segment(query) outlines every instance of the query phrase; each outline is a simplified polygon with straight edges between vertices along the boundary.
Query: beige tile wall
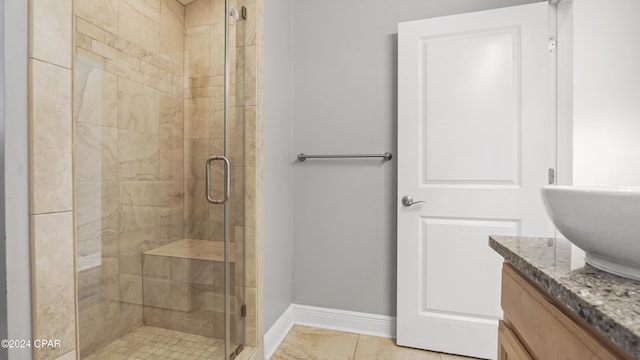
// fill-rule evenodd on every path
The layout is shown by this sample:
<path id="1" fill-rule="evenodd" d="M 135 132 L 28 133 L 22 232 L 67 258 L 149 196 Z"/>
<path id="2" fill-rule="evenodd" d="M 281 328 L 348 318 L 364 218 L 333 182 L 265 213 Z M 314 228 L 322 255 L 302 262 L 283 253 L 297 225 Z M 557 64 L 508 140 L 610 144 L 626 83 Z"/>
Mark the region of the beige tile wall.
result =
<path id="1" fill-rule="evenodd" d="M 185 236 L 189 238 L 224 241 L 224 207 L 220 205 L 211 205 L 206 202 L 204 193 L 205 183 L 205 161 L 209 156 L 225 154 L 224 111 L 224 25 L 225 17 L 224 0 L 196 0 L 185 7 L 185 87 L 184 92 L 185 114 L 185 155 L 184 153 L 186 194 L 185 221 Z M 212 167 L 212 196 L 217 199 L 223 198 L 223 169 L 220 162 L 213 162 Z M 237 197 L 234 193 L 229 204 L 237 203 Z M 231 174 L 233 184 L 237 174 L 234 170 Z M 242 227 L 243 223 L 234 223 L 231 227 L 233 233 L 235 224 Z M 232 164 L 238 164 L 237 158 L 231 159 Z M 237 187 L 233 185 L 232 190 L 237 191 Z"/>
<path id="2" fill-rule="evenodd" d="M 176 330 L 198 335 L 224 339 L 224 261 L 219 261 L 190 259 L 170 256 L 170 254 L 156 255 L 144 254 L 143 259 L 143 281 L 144 321 L 147 325 Z M 232 312 L 231 317 L 235 317 L 236 312 Z M 232 267 L 231 272 L 231 279 L 234 275 Z M 231 302 L 236 299 L 232 295 Z M 232 320 L 232 327 L 235 327 Z"/>
<path id="3" fill-rule="evenodd" d="M 71 106 L 71 0 L 29 0 L 29 83 L 30 175 L 30 207 L 32 271 L 32 325 L 34 338 L 57 339 L 61 341 L 61 347 L 33 349 L 34 359 L 52 359 L 73 357 L 76 347 L 74 254 L 73 221 Z"/>
<path id="4" fill-rule="evenodd" d="M 173 0 L 124 0 L 115 2 L 102 0 L 77 1 L 75 17 L 74 120 L 76 164 L 75 188 L 76 198 L 76 233 L 79 262 L 78 317 L 81 355 L 87 354 L 143 324 L 143 299 L 142 252 L 182 238 L 184 197 L 183 168 L 183 84 L 184 8 Z M 82 258 L 96 254 L 101 262 L 85 269 Z"/>

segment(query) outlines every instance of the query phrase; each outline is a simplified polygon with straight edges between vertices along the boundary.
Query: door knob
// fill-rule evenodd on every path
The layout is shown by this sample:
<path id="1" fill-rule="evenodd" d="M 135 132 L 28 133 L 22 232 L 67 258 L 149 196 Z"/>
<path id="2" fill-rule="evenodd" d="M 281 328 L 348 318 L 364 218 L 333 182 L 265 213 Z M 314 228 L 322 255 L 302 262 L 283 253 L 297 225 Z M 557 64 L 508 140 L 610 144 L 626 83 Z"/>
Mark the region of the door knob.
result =
<path id="1" fill-rule="evenodd" d="M 412 197 L 408 195 L 407 195 L 403 197 L 401 201 L 402 203 L 405 207 L 409 207 L 416 204 L 420 203 L 424 203 L 426 201 L 414 201 Z"/>

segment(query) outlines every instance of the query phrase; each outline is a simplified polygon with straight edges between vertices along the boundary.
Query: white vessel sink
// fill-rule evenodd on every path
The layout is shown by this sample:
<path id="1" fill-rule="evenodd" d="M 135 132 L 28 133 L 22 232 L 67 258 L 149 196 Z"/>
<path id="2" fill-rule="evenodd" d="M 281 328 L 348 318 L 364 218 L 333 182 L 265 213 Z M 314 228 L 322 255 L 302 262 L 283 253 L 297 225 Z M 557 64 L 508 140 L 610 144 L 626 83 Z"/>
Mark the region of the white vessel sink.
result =
<path id="1" fill-rule="evenodd" d="M 542 188 L 542 196 L 547 211 L 556 227 L 567 239 L 586 253 L 586 262 L 600 269 L 622 276 L 640 280 L 640 187 L 602 187 L 558 186 L 550 185 Z"/>

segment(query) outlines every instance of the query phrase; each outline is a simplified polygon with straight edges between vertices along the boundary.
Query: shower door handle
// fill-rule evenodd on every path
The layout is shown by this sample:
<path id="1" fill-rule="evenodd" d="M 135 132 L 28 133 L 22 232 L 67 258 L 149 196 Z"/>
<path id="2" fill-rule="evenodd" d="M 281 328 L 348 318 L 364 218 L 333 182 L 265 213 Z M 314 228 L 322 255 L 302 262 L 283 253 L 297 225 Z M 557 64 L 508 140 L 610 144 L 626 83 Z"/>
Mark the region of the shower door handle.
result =
<path id="1" fill-rule="evenodd" d="M 206 164 L 206 197 L 208 202 L 212 204 L 223 204 L 227 202 L 230 196 L 230 163 L 228 159 L 224 156 L 212 156 L 207 159 Z M 210 164 L 215 161 L 222 161 L 224 165 L 224 194 L 222 200 L 217 200 L 212 198 L 211 193 L 211 171 Z"/>

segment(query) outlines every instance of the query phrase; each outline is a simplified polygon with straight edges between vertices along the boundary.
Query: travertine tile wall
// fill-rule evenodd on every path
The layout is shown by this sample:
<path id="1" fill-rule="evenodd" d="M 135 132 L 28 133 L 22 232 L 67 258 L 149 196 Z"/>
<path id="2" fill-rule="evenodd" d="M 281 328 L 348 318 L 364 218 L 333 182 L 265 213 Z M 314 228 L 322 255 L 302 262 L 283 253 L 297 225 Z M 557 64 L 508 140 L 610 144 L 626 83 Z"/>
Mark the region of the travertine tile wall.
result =
<path id="1" fill-rule="evenodd" d="M 73 219 L 71 105 L 72 0 L 29 0 L 29 90 L 30 168 L 30 219 L 31 229 L 33 338 L 59 339 L 62 346 L 53 348 L 33 348 L 33 358 L 40 359 L 74 358 L 76 346 L 74 252 Z"/>
<path id="2" fill-rule="evenodd" d="M 224 261 L 218 261 L 174 257 L 169 255 L 152 255 L 144 254 L 143 259 L 143 276 L 144 324 L 152 326 L 181 331 L 202 336 L 224 339 L 225 332 L 224 307 Z M 230 301 L 235 300 L 232 295 Z M 235 329 L 233 321 L 231 327 Z M 233 277 L 234 268 L 231 272 Z"/>
<path id="3" fill-rule="evenodd" d="M 249 16 L 244 25 L 243 32 L 237 39 L 238 67 L 242 61 L 243 73 L 237 80 L 243 84 L 242 89 L 235 92 L 242 100 L 236 99 L 236 105 L 242 108 L 245 118 L 244 173 L 244 197 L 246 277 L 244 291 L 238 291 L 245 294 L 245 301 L 248 305 L 245 322 L 246 332 L 245 344 L 259 348 L 255 358 L 263 358 L 262 351 L 263 345 L 262 312 L 263 306 L 262 293 L 263 279 L 261 258 L 263 250 L 262 243 L 262 175 L 263 171 L 262 140 L 262 108 L 263 104 L 262 89 L 263 74 L 262 49 L 264 43 L 263 28 L 264 5 L 263 0 L 238 0 L 238 6 L 246 5 Z"/>
<path id="4" fill-rule="evenodd" d="M 211 155 L 225 155 L 224 92 L 225 59 L 224 55 L 225 27 L 225 7 L 224 0 L 196 0 L 185 7 L 185 87 L 184 91 L 185 113 L 185 171 L 184 175 L 186 192 L 185 221 L 185 234 L 187 238 L 224 241 L 224 207 L 220 205 L 212 205 L 207 202 L 204 194 L 205 184 L 205 161 Z M 212 166 L 212 196 L 217 199 L 222 199 L 223 169 L 220 162 L 214 162 Z M 230 156 L 231 164 L 237 164 L 236 156 Z M 237 202 L 235 197 L 229 200 L 229 205 Z M 236 77 L 231 73 L 231 80 Z M 234 39 L 232 30 L 230 38 Z M 231 173 L 235 178 L 236 172 Z M 231 187 L 236 192 L 236 187 Z"/>
<path id="5" fill-rule="evenodd" d="M 183 238 L 183 185 L 183 82 L 184 8 L 174 0 L 122 0 L 118 1 L 96 0 L 76 1 L 75 18 L 75 78 L 74 85 L 76 226 L 78 262 L 78 314 L 80 349 L 81 355 L 87 354 L 143 324 L 142 252 Z"/>

